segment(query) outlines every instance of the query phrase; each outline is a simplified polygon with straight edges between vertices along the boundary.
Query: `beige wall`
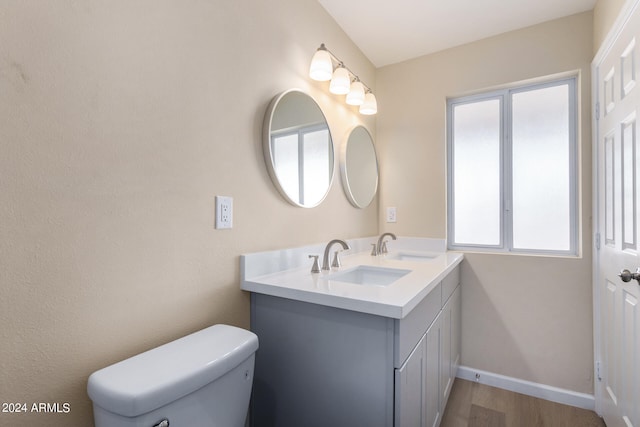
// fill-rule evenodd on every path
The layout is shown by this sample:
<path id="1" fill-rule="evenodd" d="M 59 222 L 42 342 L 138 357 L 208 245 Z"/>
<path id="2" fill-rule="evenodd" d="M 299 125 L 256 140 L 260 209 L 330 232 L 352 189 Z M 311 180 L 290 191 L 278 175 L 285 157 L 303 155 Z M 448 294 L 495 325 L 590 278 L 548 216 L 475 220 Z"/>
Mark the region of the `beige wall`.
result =
<path id="1" fill-rule="evenodd" d="M 482 89 L 564 72 L 579 72 L 580 116 L 582 258 L 557 258 L 508 255 L 468 254 L 463 267 L 463 315 L 462 364 L 477 369 L 585 393 L 593 393 L 592 375 L 593 369 L 591 276 L 591 182 L 590 63 L 592 56 L 592 13 L 588 12 L 501 35 L 413 60 L 379 69 L 377 80 L 380 111 L 377 126 L 377 133 L 382 159 L 381 212 L 387 206 L 397 206 L 398 223 L 392 224 L 379 223 L 382 229 L 400 234 L 444 238 L 446 234 L 446 97 L 465 94 Z"/>
<path id="2" fill-rule="evenodd" d="M 314 0 L 225 0 L 193 1 L 139 0 L 122 2 L 14 0 L 0 5 L 0 306 L 0 402 L 69 402 L 70 414 L 0 414 L 0 426 L 92 426 L 91 406 L 85 390 L 88 374 L 111 363 L 212 324 L 221 322 L 249 327 L 249 296 L 239 289 L 239 254 L 376 234 L 378 202 L 363 210 L 352 208 L 343 193 L 338 174 L 326 201 L 316 209 L 295 208 L 284 201 L 268 178 L 261 151 L 261 121 L 271 97 L 288 88 L 298 87 L 310 92 L 325 110 L 336 142 L 340 143 L 348 128 L 363 118 L 325 90 L 327 85 L 307 79 L 308 64 L 315 50 L 323 41 L 369 85 L 375 86 L 375 69 Z M 214 195 L 234 197 L 234 229 L 214 230 Z M 375 134 L 375 118 L 362 122 Z"/>
<path id="3" fill-rule="evenodd" d="M 598 0 L 594 8 L 593 13 L 594 17 L 593 22 L 593 42 L 593 53 L 595 54 L 599 49 L 619 14 L 622 8 L 630 0 Z"/>

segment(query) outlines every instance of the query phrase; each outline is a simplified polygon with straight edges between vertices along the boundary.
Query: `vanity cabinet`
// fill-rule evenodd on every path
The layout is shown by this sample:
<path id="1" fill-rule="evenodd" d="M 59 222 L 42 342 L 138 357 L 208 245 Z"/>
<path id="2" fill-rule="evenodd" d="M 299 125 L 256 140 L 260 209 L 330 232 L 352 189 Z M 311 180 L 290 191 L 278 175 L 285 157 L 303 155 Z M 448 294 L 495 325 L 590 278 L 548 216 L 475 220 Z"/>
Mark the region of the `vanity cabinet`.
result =
<path id="1" fill-rule="evenodd" d="M 461 348 L 461 290 L 459 284 L 443 307 L 441 315 L 442 319 L 441 333 L 442 341 L 441 361 L 443 366 L 440 369 L 440 383 L 441 401 L 446 404 L 460 364 Z"/>
<path id="2" fill-rule="evenodd" d="M 460 272 L 457 266 L 420 301 L 402 320 L 258 293 L 251 293 L 251 329 L 259 336 L 259 348 L 256 354 L 254 381 L 250 420 L 253 427 L 272 426 L 284 427 L 319 426 L 349 427 L 361 425 L 387 427 L 438 426 L 456 372 L 460 356 Z"/>
<path id="3" fill-rule="evenodd" d="M 457 269 L 444 279 L 441 285 L 441 309 L 409 356 L 400 368 L 395 369 L 395 427 L 424 426 L 433 427 L 438 426 L 442 417 L 460 361 L 461 309 L 459 278 L 459 270 Z"/>
<path id="4" fill-rule="evenodd" d="M 437 425 L 441 417 L 440 412 L 439 388 L 440 364 L 440 357 L 441 318 L 439 315 L 418 343 L 413 351 L 401 368 L 395 369 L 395 413 L 394 426 L 400 427 L 427 426 L 431 427 Z"/>

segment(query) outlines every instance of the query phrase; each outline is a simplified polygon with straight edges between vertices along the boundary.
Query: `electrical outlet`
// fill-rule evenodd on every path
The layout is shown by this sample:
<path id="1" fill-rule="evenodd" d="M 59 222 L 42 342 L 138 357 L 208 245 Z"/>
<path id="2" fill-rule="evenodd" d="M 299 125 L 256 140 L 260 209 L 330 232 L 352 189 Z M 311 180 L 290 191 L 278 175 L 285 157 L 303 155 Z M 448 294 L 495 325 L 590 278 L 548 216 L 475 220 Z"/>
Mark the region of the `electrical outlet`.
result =
<path id="1" fill-rule="evenodd" d="M 396 207 L 387 207 L 386 210 L 386 222 L 389 223 L 396 223 L 397 221 L 396 211 Z"/>
<path id="2" fill-rule="evenodd" d="M 228 229 L 232 228 L 233 218 L 233 198 L 226 196 L 215 196 L 216 204 L 216 214 L 215 229 Z"/>

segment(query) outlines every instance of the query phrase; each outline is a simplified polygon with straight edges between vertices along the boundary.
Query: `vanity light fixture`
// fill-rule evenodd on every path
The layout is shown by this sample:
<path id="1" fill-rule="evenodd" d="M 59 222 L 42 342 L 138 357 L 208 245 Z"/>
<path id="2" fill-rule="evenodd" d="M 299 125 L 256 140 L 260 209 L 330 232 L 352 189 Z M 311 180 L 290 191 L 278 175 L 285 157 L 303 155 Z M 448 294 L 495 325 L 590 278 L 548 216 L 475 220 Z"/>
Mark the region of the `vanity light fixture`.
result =
<path id="1" fill-rule="evenodd" d="M 314 55 L 312 59 L 309 72 L 309 76 L 314 80 L 319 81 L 327 81 L 331 80 L 329 89 L 331 93 L 342 95 L 346 95 L 346 104 L 353 105 L 359 106 L 359 112 L 364 115 L 372 115 L 377 113 L 377 102 L 375 97 L 370 88 L 366 85 L 341 61 L 326 48 L 322 43 Z M 334 70 L 334 62 L 337 64 Z"/>
<path id="2" fill-rule="evenodd" d="M 346 97 L 346 103 L 350 105 L 356 105 L 358 106 L 363 104 L 365 97 L 365 92 L 364 85 L 357 79 L 350 84 L 350 90 Z"/>
<path id="3" fill-rule="evenodd" d="M 345 95 L 349 93 L 351 81 L 349 72 L 342 63 L 334 70 L 330 83 L 329 91 L 334 94 L 341 95 Z"/>
<path id="4" fill-rule="evenodd" d="M 361 114 L 368 115 L 372 115 L 377 113 L 377 102 L 375 97 L 370 90 L 365 96 L 364 101 L 359 110 Z"/>
<path id="5" fill-rule="evenodd" d="M 312 79 L 318 81 L 327 81 L 331 80 L 333 72 L 333 66 L 331 56 L 326 49 L 318 49 L 314 55 L 311 64 L 309 74 Z"/>

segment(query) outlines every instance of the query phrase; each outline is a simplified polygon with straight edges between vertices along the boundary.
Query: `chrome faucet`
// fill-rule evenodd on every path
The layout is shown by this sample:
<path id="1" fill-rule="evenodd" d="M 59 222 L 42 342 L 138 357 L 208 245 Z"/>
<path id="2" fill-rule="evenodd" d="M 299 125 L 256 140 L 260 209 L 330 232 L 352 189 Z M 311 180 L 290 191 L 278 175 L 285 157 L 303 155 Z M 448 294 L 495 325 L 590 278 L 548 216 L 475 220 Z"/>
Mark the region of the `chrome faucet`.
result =
<path id="1" fill-rule="evenodd" d="M 329 252 L 332 246 L 337 243 L 341 244 L 344 250 L 349 250 L 350 246 L 344 241 L 339 239 L 334 239 L 329 242 L 325 248 L 323 257 L 322 270 L 330 270 L 329 259 Z M 332 266 L 336 267 L 340 267 L 340 264 L 337 252 L 336 252 Z"/>
<path id="2" fill-rule="evenodd" d="M 388 232 L 386 232 L 381 235 L 378 240 L 377 245 L 377 253 L 378 255 L 385 254 L 388 252 L 387 248 L 386 243 L 384 240 L 385 237 L 388 236 L 392 238 L 393 240 L 397 240 L 397 238 L 395 234 Z"/>

